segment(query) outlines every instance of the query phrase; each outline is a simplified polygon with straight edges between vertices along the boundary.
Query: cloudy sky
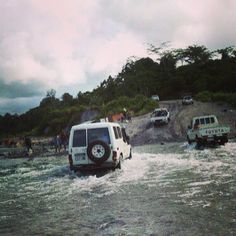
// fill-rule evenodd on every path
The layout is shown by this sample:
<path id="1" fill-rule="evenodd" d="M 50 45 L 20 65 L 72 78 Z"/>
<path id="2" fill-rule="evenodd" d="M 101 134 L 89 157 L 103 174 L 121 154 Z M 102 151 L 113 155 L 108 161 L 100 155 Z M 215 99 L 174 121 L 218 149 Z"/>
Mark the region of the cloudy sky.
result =
<path id="1" fill-rule="evenodd" d="M 173 47 L 184 47 L 195 44 L 204 45 L 212 50 L 222 48 L 236 44 L 236 35 L 234 27 L 236 23 L 236 0 L 117 0 L 0 0 L 0 114 L 9 113 L 20 113 L 38 105 L 48 90 L 52 88 L 57 91 L 56 97 L 60 97 L 64 92 L 68 92 L 74 96 L 80 91 L 91 90 L 110 75 L 115 76 L 126 62 L 127 58 L 132 56 L 141 57 L 147 57 L 147 44 L 151 43 L 158 46 L 163 42 L 170 41 Z"/>

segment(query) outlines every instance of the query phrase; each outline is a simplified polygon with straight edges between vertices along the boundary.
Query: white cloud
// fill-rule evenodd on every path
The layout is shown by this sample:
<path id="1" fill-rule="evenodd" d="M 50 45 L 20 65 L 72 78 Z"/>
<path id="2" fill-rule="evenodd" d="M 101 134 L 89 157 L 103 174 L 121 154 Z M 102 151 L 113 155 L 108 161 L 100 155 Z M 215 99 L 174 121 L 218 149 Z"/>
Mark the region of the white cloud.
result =
<path id="1" fill-rule="evenodd" d="M 69 94 L 72 90 L 74 94 L 79 90 L 95 88 L 98 82 L 107 78 L 109 74 L 118 74 L 129 56 L 147 56 L 146 43 L 152 43 L 158 46 L 163 42 L 170 41 L 173 47 L 183 47 L 194 44 L 202 44 L 211 49 L 221 48 L 232 45 L 236 45 L 236 35 L 232 27 L 236 24 L 235 14 L 236 10 L 236 1 L 232 0 L 148 0 L 71 0 L 67 1 L 63 0 L 0 0 L 0 78 L 8 84 L 18 82 L 28 84 L 32 81 L 40 82 L 42 86 L 39 90 L 53 88 L 63 94 L 64 87 Z"/>

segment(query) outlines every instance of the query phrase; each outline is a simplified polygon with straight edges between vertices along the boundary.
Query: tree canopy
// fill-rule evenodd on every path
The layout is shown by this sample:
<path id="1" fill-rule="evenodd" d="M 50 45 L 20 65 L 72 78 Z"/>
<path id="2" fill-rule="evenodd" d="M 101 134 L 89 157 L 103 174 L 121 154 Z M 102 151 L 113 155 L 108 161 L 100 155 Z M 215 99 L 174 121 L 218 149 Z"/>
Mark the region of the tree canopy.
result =
<path id="1" fill-rule="evenodd" d="M 211 51 L 202 45 L 193 45 L 185 48 L 171 49 L 168 42 L 158 47 L 149 44 L 148 52 L 155 56 L 155 61 L 151 57 L 141 58 L 129 58 L 119 73 L 115 76 L 109 76 L 100 83 L 101 84 L 91 91 L 83 92 L 79 91 L 75 98 L 67 92 L 62 95 L 61 99 L 56 98 L 56 91 L 53 89 L 47 91 L 39 106 L 30 110 L 22 115 L 13 114 L 6 114 L 0 117 L 0 133 L 4 135 L 10 134 L 29 133 L 40 135 L 45 134 L 45 130 L 49 130 L 48 134 L 52 134 L 57 132 L 61 129 L 80 122 L 80 116 L 85 109 L 96 109 L 100 111 L 102 115 L 106 115 L 111 112 L 119 112 L 121 106 L 117 106 L 119 109 L 114 109 L 113 104 L 122 104 L 118 101 L 126 101 L 134 106 L 133 101 L 138 102 L 141 111 L 143 108 L 140 99 L 149 98 L 155 94 L 159 95 L 161 100 L 179 98 L 184 94 L 191 93 L 193 96 L 204 91 L 222 94 L 217 98 L 223 98 L 223 94 L 232 94 L 236 93 L 236 51 L 234 46 L 231 46 Z M 134 110 L 138 114 L 140 110 L 136 107 Z M 230 101 L 234 100 L 236 96 L 231 96 Z M 131 100 L 138 96 L 138 100 Z M 152 105 L 148 106 L 151 110 Z"/>

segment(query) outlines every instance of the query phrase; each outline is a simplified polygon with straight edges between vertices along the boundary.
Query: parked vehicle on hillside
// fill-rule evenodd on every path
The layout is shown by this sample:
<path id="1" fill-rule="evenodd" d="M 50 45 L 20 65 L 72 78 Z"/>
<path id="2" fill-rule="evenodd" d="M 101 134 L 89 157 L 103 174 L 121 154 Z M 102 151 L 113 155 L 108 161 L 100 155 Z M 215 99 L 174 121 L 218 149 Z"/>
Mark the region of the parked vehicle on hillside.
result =
<path id="1" fill-rule="evenodd" d="M 69 153 L 68 160 L 69 158 L 70 169 L 75 171 L 84 170 L 105 169 L 110 168 L 114 169 L 117 168 L 121 168 L 121 164 L 123 160 L 128 158 L 132 158 L 131 146 L 129 143 L 129 138 L 126 133 L 124 128 L 121 127 L 118 123 L 106 122 L 101 122 L 99 123 L 88 123 L 84 124 L 76 125 L 71 128 L 69 140 L 69 148 L 68 146 Z"/>
<path id="2" fill-rule="evenodd" d="M 151 123 L 155 125 L 168 124 L 168 123 L 170 120 L 170 114 L 168 110 L 166 109 L 168 108 L 158 108 L 154 110 L 151 115 L 151 120 L 150 118 Z"/>
<path id="3" fill-rule="evenodd" d="M 188 143 L 196 142 L 198 146 L 202 146 L 210 143 L 224 145 L 227 141 L 228 143 L 228 135 L 230 131 L 230 127 L 224 125 L 220 125 L 215 115 L 206 115 L 208 116 L 203 116 L 195 117 L 192 119 L 191 124 L 192 125 L 188 126 L 187 137 Z"/>
<path id="4" fill-rule="evenodd" d="M 195 103 L 193 102 L 193 98 L 190 96 L 184 96 L 182 100 L 182 105 L 187 105 Z"/>
<path id="5" fill-rule="evenodd" d="M 152 94 L 151 99 L 158 102 L 160 99 L 158 95 L 153 95 Z"/>

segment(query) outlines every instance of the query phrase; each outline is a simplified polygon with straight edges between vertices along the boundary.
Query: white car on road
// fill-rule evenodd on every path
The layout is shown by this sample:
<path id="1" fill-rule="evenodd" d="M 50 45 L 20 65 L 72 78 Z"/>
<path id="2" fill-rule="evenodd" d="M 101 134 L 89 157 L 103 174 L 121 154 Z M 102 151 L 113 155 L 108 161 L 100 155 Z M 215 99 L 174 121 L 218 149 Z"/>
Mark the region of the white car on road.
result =
<path id="1" fill-rule="evenodd" d="M 194 103 L 193 100 L 194 99 L 190 96 L 184 96 L 182 100 L 182 105 L 189 105 Z"/>
<path id="2" fill-rule="evenodd" d="M 168 110 L 166 109 L 168 108 L 158 108 L 154 110 L 151 115 L 151 123 L 153 123 L 155 125 L 168 124 L 168 123 L 170 120 L 170 114 Z"/>

